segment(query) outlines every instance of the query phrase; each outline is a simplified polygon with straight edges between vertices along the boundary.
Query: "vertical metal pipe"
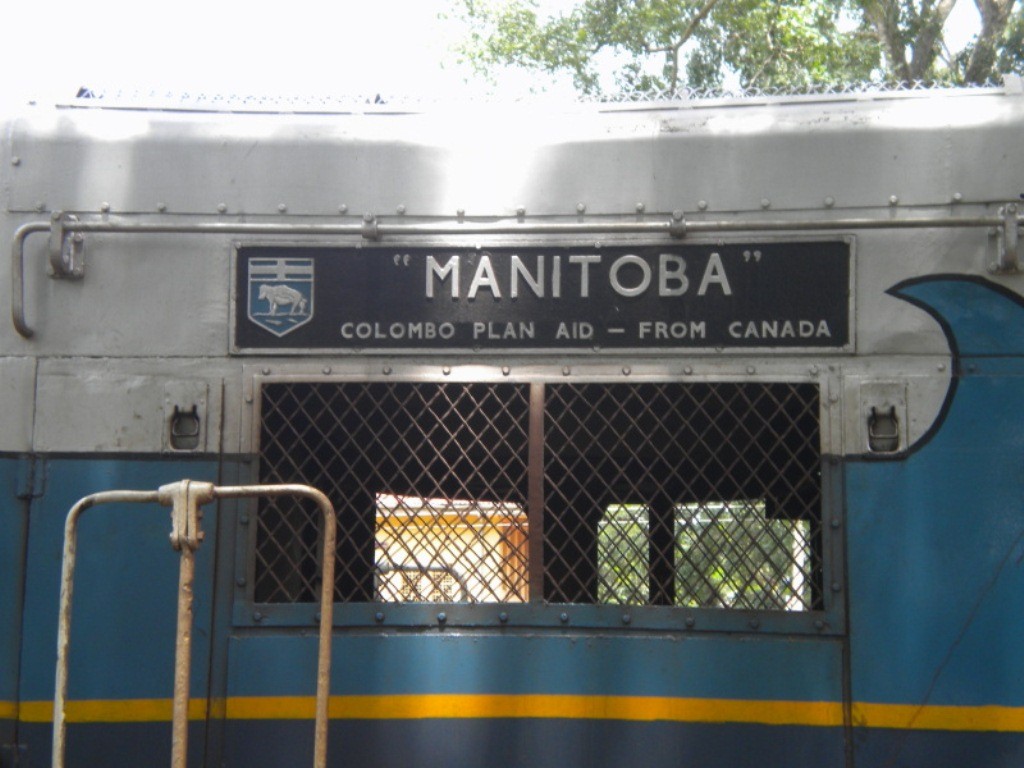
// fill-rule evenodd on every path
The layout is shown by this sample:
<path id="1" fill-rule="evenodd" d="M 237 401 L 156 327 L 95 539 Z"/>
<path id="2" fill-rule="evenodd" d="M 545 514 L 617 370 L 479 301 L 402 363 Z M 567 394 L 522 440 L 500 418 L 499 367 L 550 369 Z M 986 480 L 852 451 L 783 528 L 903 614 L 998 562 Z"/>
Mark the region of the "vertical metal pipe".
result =
<path id="1" fill-rule="evenodd" d="M 52 749 L 51 764 L 53 768 L 63 768 L 65 764 L 66 738 L 66 706 L 68 683 L 68 654 L 70 643 L 74 574 L 76 565 L 77 531 L 78 519 L 85 510 L 98 504 L 118 502 L 156 502 L 159 495 L 155 492 L 123 491 L 110 491 L 95 494 L 81 498 L 69 511 L 65 525 L 60 594 L 54 703 Z"/>
<path id="2" fill-rule="evenodd" d="M 317 489 L 303 485 L 253 485 L 216 487 L 213 494 L 218 498 L 235 498 L 261 496 L 299 496 L 314 501 L 319 507 L 323 517 L 324 554 L 321 575 L 318 663 L 316 688 L 314 754 L 314 768 L 326 768 L 329 715 L 329 705 L 334 594 L 337 523 L 335 511 L 329 499 Z"/>
<path id="3" fill-rule="evenodd" d="M 331 645 L 333 625 L 333 604 L 335 576 L 336 542 L 336 519 L 333 507 L 327 498 L 317 490 L 312 496 L 318 503 L 324 515 L 324 558 L 321 589 L 319 639 L 314 756 L 314 768 L 326 768 L 331 660 Z"/>
<path id="4" fill-rule="evenodd" d="M 188 712 L 190 688 L 191 648 L 192 635 L 195 562 L 194 550 L 186 543 L 181 549 L 180 558 L 177 617 L 177 637 L 176 641 L 172 725 L 172 749 L 171 764 L 172 768 L 185 768 L 187 763 L 188 739 Z"/>

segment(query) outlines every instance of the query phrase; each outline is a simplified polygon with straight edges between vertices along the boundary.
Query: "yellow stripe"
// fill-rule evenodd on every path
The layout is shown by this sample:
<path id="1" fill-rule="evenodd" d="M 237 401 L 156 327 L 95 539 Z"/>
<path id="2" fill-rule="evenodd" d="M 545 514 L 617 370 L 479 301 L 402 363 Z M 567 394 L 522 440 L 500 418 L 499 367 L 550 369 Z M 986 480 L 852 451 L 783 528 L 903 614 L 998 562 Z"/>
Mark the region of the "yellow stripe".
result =
<path id="1" fill-rule="evenodd" d="M 829 702 L 772 702 L 644 697 L 616 697 L 556 695 L 457 695 L 348 696 L 330 698 L 329 715 L 332 719 L 403 719 L 558 718 L 641 721 L 718 722 L 736 722 L 769 724 L 842 725 L 841 705 Z M 314 700 L 307 697 L 236 697 L 228 700 L 227 715 L 229 719 L 308 719 L 313 717 Z"/>
<path id="2" fill-rule="evenodd" d="M 853 708 L 853 725 L 877 728 L 925 730 L 1024 732 L 1024 707 L 982 706 L 948 706 L 930 705 L 926 706 L 870 703 L 854 703 Z"/>
<path id="3" fill-rule="evenodd" d="M 410 720 L 431 719 L 554 718 L 595 720 L 733 723 L 835 727 L 843 725 L 842 705 L 837 702 L 769 701 L 623 696 L 520 695 L 434 694 L 430 695 L 336 696 L 330 698 L 329 714 L 332 719 L 385 719 Z M 1024 707 L 976 706 L 923 706 L 868 703 L 863 702 L 852 705 L 853 724 L 858 727 L 917 730 L 1024 732 Z M 226 699 L 191 699 L 189 707 L 189 719 L 223 718 L 235 720 L 282 719 L 313 719 L 314 697 L 234 697 Z M 68 702 L 68 721 L 82 723 L 119 722 L 169 722 L 173 703 L 168 699 L 135 699 L 131 700 L 85 700 Z M 0 702 L 0 718 L 34 722 L 52 722 L 52 703 L 46 700 L 20 703 Z"/>
<path id="4" fill-rule="evenodd" d="M 125 700 L 72 700 L 67 703 L 66 718 L 69 723 L 135 722 L 169 722 L 172 718 L 172 699 L 127 699 Z M 49 701 L 21 702 L 19 718 L 22 722 L 51 722 L 53 718 L 53 704 Z M 189 703 L 188 712 L 190 720 L 205 720 L 207 716 L 207 701 L 203 699 L 192 699 Z"/>

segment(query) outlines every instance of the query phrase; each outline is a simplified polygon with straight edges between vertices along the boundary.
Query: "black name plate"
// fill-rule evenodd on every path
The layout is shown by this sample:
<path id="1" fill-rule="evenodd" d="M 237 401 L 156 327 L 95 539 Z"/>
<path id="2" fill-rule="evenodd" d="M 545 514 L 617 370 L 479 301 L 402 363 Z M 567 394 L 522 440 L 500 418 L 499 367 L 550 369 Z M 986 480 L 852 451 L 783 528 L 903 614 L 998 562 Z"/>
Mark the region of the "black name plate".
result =
<path id="1" fill-rule="evenodd" d="M 669 350 L 716 349 L 845 350 L 851 348 L 851 245 L 844 241 L 691 245 L 483 248 L 242 246 L 236 250 L 234 338 L 235 352 L 380 350 L 395 351 L 485 350 L 556 351 L 604 349 Z"/>

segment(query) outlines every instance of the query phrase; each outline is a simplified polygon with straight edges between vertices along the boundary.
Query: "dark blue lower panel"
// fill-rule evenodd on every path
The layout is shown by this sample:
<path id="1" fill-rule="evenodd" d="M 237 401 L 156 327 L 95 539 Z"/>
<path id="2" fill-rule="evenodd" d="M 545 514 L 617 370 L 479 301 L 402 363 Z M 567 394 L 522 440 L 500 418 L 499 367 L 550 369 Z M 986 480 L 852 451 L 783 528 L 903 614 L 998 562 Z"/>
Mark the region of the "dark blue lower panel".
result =
<path id="1" fill-rule="evenodd" d="M 145 723 L 69 723 L 67 736 L 66 757 L 66 768 L 165 768 L 170 764 L 171 750 L 171 724 L 167 722 L 149 722 Z M 28 761 L 27 766 L 23 764 L 17 768 L 44 768 L 51 763 L 52 727 L 50 723 L 20 723 L 19 728 L 20 741 L 24 746 Z M 204 761 L 204 737 L 207 726 L 205 722 L 190 723 L 188 764 L 190 768 L 211 764 Z"/>
<path id="2" fill-rule="evenodd" d="M 567 768 L 621 768 L 628 765 L 649 768 L 843 768 L 834 758 L 844 753 L 843 731 L 838 728 L 721 724 L 630 723 L 615 721 L 497 719 L 489 720 L 423 720 L 333 721 L 330 728 L 329 765 L 339 768 Z M 1018 768 L 1024 764 L 1024 733 L 910 731 L 857 728 L 853 732 L 855 768 L 961 768 L 971 766 Z M 205 759 L 200 753 L 205 723 L 191 724 L 189 766 L 275 768 L 312 765 L 313 724 L 309 721 L 211 721 L 210 729 L 224 729 L 224 758 Z M 68 767 L 141 768 L 167 766 L 170 755 L 170 723 L 128 723 L 122 724 L 74 724 L 69 728 Z M 50 724 L 22 723 L 20 734 L 30 768 L 50 765 Z"/>
<path id="3" fill-rule="evenodd" d="M 954 768 L 958 767 L 999 768 L 1018 768 L 1024 765 L 1024 733 L 910 731 L 900 730 L 858 729 L 854 732 L 855 768 L 872 768 L 876 766 L 887 768 Z"/>
<path id="4" fill-rule="evenodd" d="M 330 766 L 370 768 L 589 768 L 636 766 L 646 768 L 711 767 L 789 768 L 832 765 L 836 754 L 842 754 L 843 735 L 840 729 L 695 724 L 629 723 L 613 721 L 549 720 L 496 720 L 333 721 L 328 749 Z M 264 766 L 307 765 L 312 763 L 312 723 L 291 721 L 227 722 L 225 766 Z"/>

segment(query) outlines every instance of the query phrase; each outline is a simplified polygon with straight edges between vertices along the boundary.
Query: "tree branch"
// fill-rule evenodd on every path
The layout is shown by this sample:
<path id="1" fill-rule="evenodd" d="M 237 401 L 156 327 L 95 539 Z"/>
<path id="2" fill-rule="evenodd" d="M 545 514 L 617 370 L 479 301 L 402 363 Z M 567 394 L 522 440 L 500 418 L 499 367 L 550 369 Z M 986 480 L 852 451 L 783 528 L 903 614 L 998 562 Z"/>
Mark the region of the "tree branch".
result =
<path id="1" fill-rule="evenodd" d="M 983 24 L 967 65 L 965 77 L 967 83 L 983 84 L 992 75 L 996 57 L 996 47 L 1007 26 L 1015 0 L 975 0 Z"/>

